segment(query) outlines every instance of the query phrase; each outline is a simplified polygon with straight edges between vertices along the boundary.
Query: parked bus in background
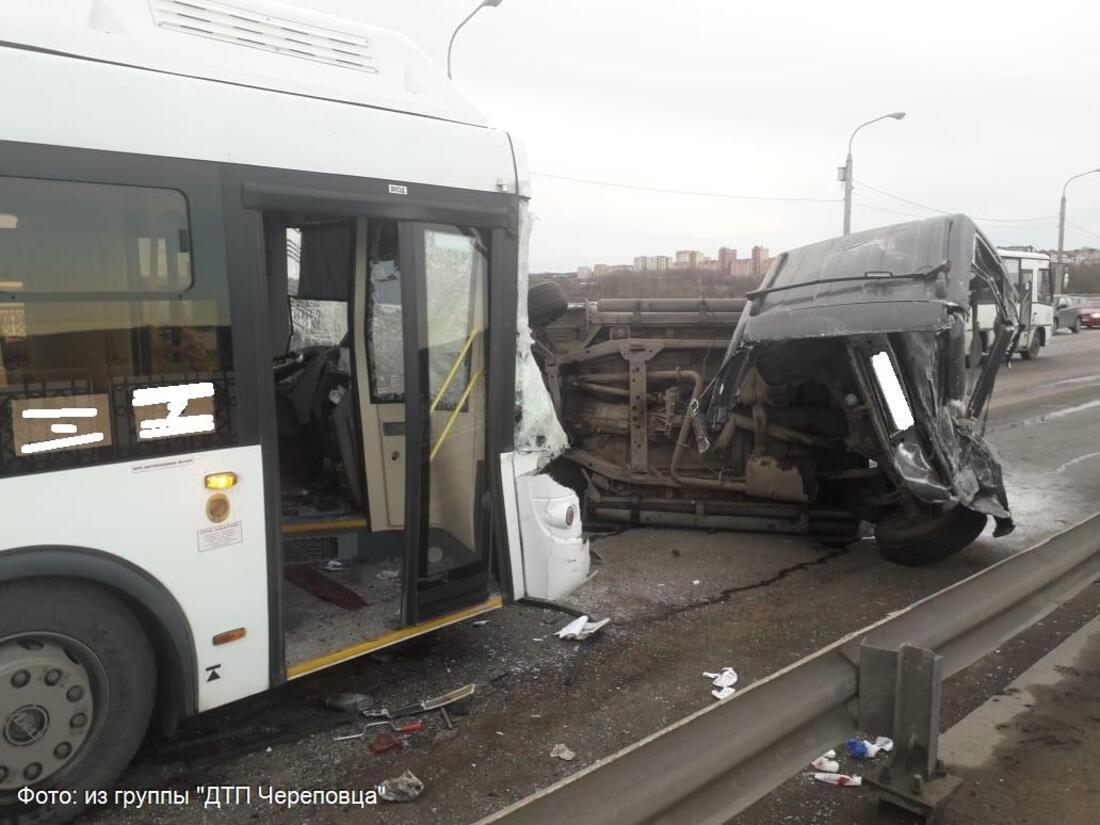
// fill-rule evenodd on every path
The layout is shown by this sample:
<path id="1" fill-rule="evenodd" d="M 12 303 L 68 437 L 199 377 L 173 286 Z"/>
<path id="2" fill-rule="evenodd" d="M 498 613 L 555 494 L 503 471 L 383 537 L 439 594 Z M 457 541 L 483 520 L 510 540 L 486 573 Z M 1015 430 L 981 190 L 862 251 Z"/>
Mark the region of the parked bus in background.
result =
<path id="1" fill-rule="evenodd" d="M 86 791 L 112 787 L 152 724 L 170 731 L 180 719 L 521 598 L 556 599 L 586 579 L 589 564 L 576 495 L 539 472 L 565 442 L 529 347 L 526 254 L 529 186 L 523 152 L 510 134 L 494 129 L 417 47 L 395 33 L 269 1 L 72 0 L 62 3 L 7 2 L 0 66 L 7 79 L 0 147 L 0 769 L 0 823 L 65 821 L 80 812 Z M 19 801 L 24 789 L 74 793 L 72 805 Z"/>
<path id="2" fill-rule="evenodd" d="M 1000 248 L 996 250 L 1004 263 L 1007 274 L 1017 288 L 1020 330 L 1014 352 L 1019 352 L 1022 358 L 1029 360 L 1037 358 L 1041 349 L 1052 340 L 1054 333 L 1054 308 L 1052 270 L 1050 256 L 1043 253 Z M 978 319 L 983 352 L 987 350 L 992 339 L 995 308 L 983 287 L 978 288 Z M 968 324 L 968 348 L 971 328 Z"/>

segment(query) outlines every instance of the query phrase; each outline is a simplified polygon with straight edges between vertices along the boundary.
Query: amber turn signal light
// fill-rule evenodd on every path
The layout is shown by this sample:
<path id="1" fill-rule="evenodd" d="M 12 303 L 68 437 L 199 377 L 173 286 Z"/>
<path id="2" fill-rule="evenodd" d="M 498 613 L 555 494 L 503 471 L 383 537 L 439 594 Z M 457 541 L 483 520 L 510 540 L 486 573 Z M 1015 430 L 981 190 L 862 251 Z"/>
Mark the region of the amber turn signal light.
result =
<path id="1" fill-rule="evenodd" d="M 225 631 L 215 635 L 212 640 L 213 645 L 217 646 L 239 640 L 246 636 L 246 628 L 241 627 L 231 630 Z"/>
<path id="2" fill-rule="evenodd" d="M 219 490 L 228 489 L 236 485 L 238 478 L 236 473 L 227 471 L 209 474 L 205 476 L 205 487 L 209 489 Z"/>

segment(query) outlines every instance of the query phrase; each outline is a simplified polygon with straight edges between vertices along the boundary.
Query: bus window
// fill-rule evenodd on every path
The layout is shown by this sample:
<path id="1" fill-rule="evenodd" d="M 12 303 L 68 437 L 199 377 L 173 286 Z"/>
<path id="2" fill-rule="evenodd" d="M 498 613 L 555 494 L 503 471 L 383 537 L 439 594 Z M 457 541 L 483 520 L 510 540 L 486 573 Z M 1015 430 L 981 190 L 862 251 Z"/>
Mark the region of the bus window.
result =
<path id="1" fill-rule="evenodd" d="M 0 212 L 7 216 L 0 237 L 0 476 L 150 455 L 206 449 L 235 443 L 231 376 L 232 364 L 226 284 L 207 281 L 200 290 L 193 282 L 188 204 L 183 194 L 175 190 L 0 177 Z M 182 424 L 165 399 L 174 392 L 189 396 Z"/>
<path id="2" fill-rule="evenodd" d="M 1037 286 L 1037 301 L 1044 303 L 1051 303 L 1053 294 L 1053 287 L 1052 274 L 1050 268 L 1041 268 L 1039 271 L 1039 280 Z"/>
<path id="3" fill-rule="evenodd" d="M 367 303 L 367 346 L 371 397 L 374 403 L 404 402 L 404 359 L 400 271 L 398 263 L 398 223 L 390 220 L 374 220 L 369 223 L 369 249 Z"/>

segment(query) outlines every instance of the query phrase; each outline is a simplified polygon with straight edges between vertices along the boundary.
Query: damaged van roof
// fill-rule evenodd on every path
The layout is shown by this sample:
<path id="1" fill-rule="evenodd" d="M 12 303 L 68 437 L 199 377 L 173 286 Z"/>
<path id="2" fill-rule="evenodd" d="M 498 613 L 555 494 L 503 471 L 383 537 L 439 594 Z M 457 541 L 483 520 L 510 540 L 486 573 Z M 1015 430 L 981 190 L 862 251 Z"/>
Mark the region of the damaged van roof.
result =
<path id="1" fill-rule="evenodd" d="M 777 257 L 759 289 L 749 293 L 750 303 L 744 330 L 745 338 L 756 340 L 862 334 L 920 329 L 938 329 L 948 325 L 952 306 L 967 307 L 976 238 L 992 253 L 992 247 L 971 219 L 961 213 L 872 229 L 786 251 Z"/>

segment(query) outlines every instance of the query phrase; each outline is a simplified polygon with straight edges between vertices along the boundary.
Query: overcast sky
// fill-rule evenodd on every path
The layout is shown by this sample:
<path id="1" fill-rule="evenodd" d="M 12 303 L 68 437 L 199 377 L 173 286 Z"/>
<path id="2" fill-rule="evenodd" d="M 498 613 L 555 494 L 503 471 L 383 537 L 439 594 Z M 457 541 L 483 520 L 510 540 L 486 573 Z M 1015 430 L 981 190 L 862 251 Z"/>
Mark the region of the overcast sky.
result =
<path id="1" fill-rule="evenodd" d="M 870 125 L 856 138 L 854 230 L 936 214 L 861 186 L 861 182 L 926 207 L 972 214 L 995 242 L 1055 246 L 1060 187 L 1068 176 L 1100 165 L 1100 5 L 1078 1 L 892 3 L 711 0 L 505 0 L 500 7 L 483 9 L 459 35 L 453 57 L 454 78 L 494 123 L 524 141 L 533 171 L 661 188 L 781 197 L 841 198 L 837 175 L 852 128 L 880 114 L 903 109 L 908 117 Z M 598 187 L 535 176 L 532 208 L 538 217 L 531 252 L 532 270 L 569 270 L 585 264 L 630 262 L 633 257 L 697 248 L 713 256 L 721 245 L 736 247 L 743 258 L 758 243 L 777 251 L 840 234 L 842 203 L 729 200 Z M 478 0 L 298 0 L 299 4 L 401 30 L 443 65 L 449 34 Z M 1066 247 L 1100 244 L 1100 173 L 1070 185 Z"/>

